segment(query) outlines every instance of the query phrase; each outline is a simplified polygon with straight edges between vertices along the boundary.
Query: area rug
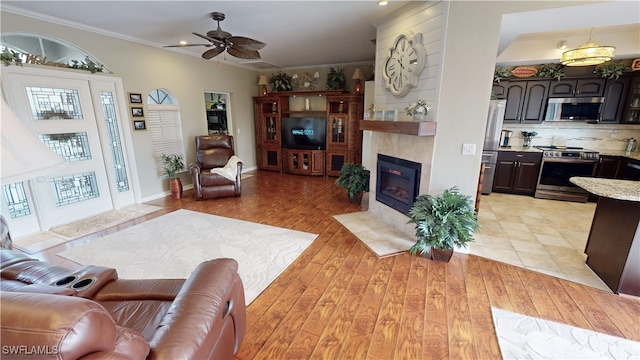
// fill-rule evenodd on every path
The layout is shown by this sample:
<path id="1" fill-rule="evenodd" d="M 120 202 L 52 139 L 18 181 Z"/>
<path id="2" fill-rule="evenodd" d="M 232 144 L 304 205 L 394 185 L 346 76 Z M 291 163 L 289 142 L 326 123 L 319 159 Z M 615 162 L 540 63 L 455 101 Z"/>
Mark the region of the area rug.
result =
<path id="1" fill-rule="evenodd" d="M 246 301 L 248 305 L 311 244 L 318 235 L 181 209 L 109 235 L 87 244 L 64 251 L 57 254 L 78 263 L 97 265 L 115 268 L 121 278 L 140 279 L 165 278 L 187 278 L 199 263 L 216 258 L 233 258 L 239 262 L 239 274 L 244 284 Z"/>
<path id="2" fill-rule="evenodd" d="M 368 248 L 380 258 L 399 254 L 405 252 L 415 243 L 415 239 L 411 238 L 392 226 L 386 223 L 368 211 L 336 215 L 333 217 L 358 238 Z"/>
<path id="3" fill-rule="evenodd" d="M 65 243 L 71 240 L 106 229 L 154 212 L 162 209 L 162 207 L 144 204 L 136 204 L 121 209 L 112 211 L 51 229 L 47 232 L 40 233 L 35 235 L 14 239 L 13 244 L 16 248 L 29 254 L 34 254 Z"/>
<path id="4" fill-rule="evenodd" d="M 503 359 L 640 359 L 640 343 L 626 339 L 537 318 L 519 314 L 492 307 L 493 320 L 499 345 Z"/>
<path id="5" fill-rule="evenodd" d="M 81 237 L 131 220 L 151 213 L 162 209 L 162 207 L 144 204 L 137 204 L 118 210 L 112 211 L 75 222 L 50 229 L 51 232 L 73 239 Z"/>

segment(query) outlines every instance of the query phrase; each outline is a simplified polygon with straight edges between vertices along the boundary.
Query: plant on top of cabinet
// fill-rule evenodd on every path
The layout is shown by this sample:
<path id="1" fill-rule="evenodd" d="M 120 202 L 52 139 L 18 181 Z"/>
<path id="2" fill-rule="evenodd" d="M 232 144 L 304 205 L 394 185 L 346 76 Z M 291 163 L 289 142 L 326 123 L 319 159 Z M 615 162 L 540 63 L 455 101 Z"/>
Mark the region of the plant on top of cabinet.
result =
<path id="1" fill-rule="evenodd" d="M 344 68 L 331 68 L 327 75 L 327 90 L 346 90 L 346 80 L 344 72 Z"/>
<path id="2" fill-rule="evenodd" d="M 564 67 L 559 64 L 542 64 L 536 77 L 545 77 L 554 78 L 559 81 L 563 77 L 565 76 Z"/>
<path id="3" fill-rule="evenodd" d="M 279 72 L 270 76 L 269 81 L 272 85 L 273 91 L 292 91 L 292 81 L 293 79 L 291 75 L 281 72 Z"/>
<path id="4" fill-rule="evenodd" d="M 512 76 L 511 70 L 510 68 L 502 67 L 496 67 L 494 71 L 494 82 L 495 82 L 499 83 L 503 78 L 507 78 Z"/>
<path id="5" fill-rule="evenodd" d="M 610 61 L 601 65 L 597 65 L 594 70 L 594 73 L 599 74 L 601 77 L 609 79 L 618 79 L 624 72 L 628 72 L 632 71 L 632 68 L 623 64 L 619 60 L 618 62 Z"/>

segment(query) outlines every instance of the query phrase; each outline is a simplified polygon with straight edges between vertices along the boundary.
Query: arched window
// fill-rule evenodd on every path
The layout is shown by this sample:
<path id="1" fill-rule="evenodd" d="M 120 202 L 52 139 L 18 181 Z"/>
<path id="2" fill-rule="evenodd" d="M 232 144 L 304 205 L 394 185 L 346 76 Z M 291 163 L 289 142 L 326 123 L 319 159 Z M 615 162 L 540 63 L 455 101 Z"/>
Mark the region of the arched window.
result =
<path id="1" fill-rule="evenodd" d="M 91 63 L 102 65 L 102 72 L 110 72 L 101 62 L 92 55 L 72 44 L 65 41 L 48 36 L 37 34 L 14 32 L 4 33 L 0 36 L 1 51 L 8 50 L 18 53 L 23 63 L 41 61 L 45 63 L 60 64 L 66 64 L 72 67 L 76 64 L 86 64 Z"/>
<path id="2" fill-rule="evenodd" d="M 160 177 L 166 174 L 161 160 L 162 154 L 172 155 L 176 153 L 185 157 L 185 155 L 179 108 L 175 99 L 167 90 L 161 89 L 153 89 L 147 97 L 148 117 L 147 129 L 151 132 L 153 147 L 153 153 L 157 175 Z"/>

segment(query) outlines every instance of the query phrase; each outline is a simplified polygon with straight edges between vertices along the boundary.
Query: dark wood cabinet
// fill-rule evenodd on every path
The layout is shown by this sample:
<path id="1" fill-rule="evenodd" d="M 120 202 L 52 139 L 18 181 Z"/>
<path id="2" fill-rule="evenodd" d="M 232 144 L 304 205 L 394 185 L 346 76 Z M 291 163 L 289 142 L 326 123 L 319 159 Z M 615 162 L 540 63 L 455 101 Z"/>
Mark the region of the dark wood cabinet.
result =
<path id="1" fill-rule="evenodd" d="M 259 169 L 278 171 L 282 171 L 281 135 L 280 124 L 282 111 L 288 111 L 288 102 L 283 102 L 281 98 L 276 96 L 269 96 L 255 98 L 254 105 L 256 149 L 257 165 Z"/>
<path id="2" fill-rule="evenodd" d="M 586 263 L 605 283 L 615 294 L 625 294 L 640 297 L 640 230 L 638 226 L 640 219 L 640 202 L 620 200 L 605 197 L 601 197 L 598 201 L 585 250 L 587 257 Z"/>
<path id="3" fill-rule="evenodd" d="M 625 107 L 625 112 L 621 118 L 620 123 L 627 124 L 640 124 L 640 76 L 637 75 L 632 78 L 627 97 Z"/>
<path id="4" fill-rule="evenodd" d="M 606 83 L 606 79 L 602 78 L 590 78 L 588 79 L 577 79 L 567 80 L 551 81 L 549 91 L 549 97 L 600 97 L 604 94 Z"/>
<path id="5" fill-rule="evenodd" d="M 498 155 L 493 187 L 493 191 L 498 192 L 531 195 L 535 193 L 536 186 L 540 168 L 542 154 L 537 152 L 500 151 Z"/>
<path id="6" fill-rule="evenodd" d="M 496 99 L 506 99 L 507 89 L 509 82 L 509 81 L 502 80 L 499 82 L 494 82 L 492 88 L 492 94 L 495 98 Z"/>
<path id="7" fill-rule="evenodd" d="M 595 177 L 601 178 L 618 179 L 622 179 L 627 165 L 627 161 L 624 157 L 614 156 L 601 155 L 598 162 L 595 172 Z"/>
<path id="8" fill-rule="evenodd" d="M 505 110 L 504 123 L 539 123 L 543 121 L 546 102 L 550 81 L 535 81 L 509 81 L 507 88 L 506 97 L 507 102 Z"/>
<path id="9" fill-rule="evenodd" d="M 601 115 L 599 121 L 602 123 L 619 123 L 623 117 L 625 104 L 627 99 L 629 86 L 631 82 L 631 78 L 627 77 L 621 77 L 617 79 L 610 79 L 606 81 L 604 96 L 604 102 L 601 109 Z"/>

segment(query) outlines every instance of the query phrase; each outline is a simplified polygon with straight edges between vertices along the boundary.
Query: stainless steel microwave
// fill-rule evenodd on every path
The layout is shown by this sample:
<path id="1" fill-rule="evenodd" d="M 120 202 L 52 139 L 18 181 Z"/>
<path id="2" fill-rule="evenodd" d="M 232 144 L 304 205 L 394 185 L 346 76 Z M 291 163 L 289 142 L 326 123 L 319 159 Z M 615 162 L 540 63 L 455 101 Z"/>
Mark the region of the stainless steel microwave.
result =
<path id="1" fill-rule="evenodd" d="M 548 101 L 544 121 L 598 121 L 602 105 L 604 101 L 604 97 L 574 97 L 572 98 L 549 98 Z"/>

